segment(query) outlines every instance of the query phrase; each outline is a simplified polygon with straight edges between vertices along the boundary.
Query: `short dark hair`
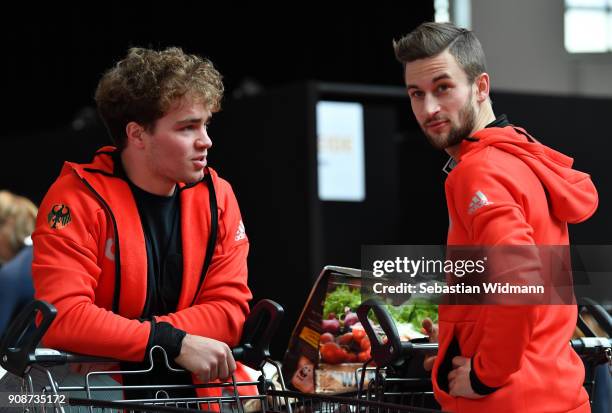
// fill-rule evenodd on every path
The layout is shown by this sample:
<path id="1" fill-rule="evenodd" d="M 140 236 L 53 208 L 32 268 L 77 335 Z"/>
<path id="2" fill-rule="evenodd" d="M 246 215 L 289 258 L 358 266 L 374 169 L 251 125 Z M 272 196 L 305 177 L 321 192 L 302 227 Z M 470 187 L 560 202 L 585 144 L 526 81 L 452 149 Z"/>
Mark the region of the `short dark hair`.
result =
<path id="1" fill-rule="evenodd" d="M 479 41 L 472 31 L 456 26 L 451 23 L 442 23 L 428 22 L 420 25 L 414 30 L 397 41 L 394 40 L 393 44 L 396 58 L 404 65 L 415 60 L 436 56 L 448 49 L 451 54 L 466 74 L 470 83 L 474 82 L 475 78 L 486 71 L 486 61 L 483 49 Z"/>
<path id="2" fill-rule="evenodd" d="M 219 111 L 224 89 L 221 76 L 210 61 L 201 57 L 184 53 L 180 48 L 171 47 L 161 51 L 139 48 L 131 48 L 126 57 L 104 74 L 97 87 L 95 98 L 99 112 L 115 144 L 122 150 L 127 140 L 125 129 L 127 124 L 132 121 L 137 122 L 149 130 L 154 130 L 156 120 L 164 116 L 174 103 L 184 97 L 192 98 L 205 105 L 213 112 Z"/>

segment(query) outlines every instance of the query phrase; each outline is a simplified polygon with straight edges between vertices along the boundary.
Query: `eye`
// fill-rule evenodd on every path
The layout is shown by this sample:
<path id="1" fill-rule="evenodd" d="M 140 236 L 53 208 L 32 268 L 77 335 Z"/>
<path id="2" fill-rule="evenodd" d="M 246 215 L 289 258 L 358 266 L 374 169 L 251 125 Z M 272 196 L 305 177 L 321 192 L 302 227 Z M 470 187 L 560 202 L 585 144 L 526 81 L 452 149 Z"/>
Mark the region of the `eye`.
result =
<path id="1" fill-rule="evenodd" d="M 422 91 L 418 90 L 414 90 L 409 94 L 410 98 L 420 98 L 424 96 L 424 93 Z"/>
<path id="2" fill-rule="evenodd" d="M 442 93 L 446 92 L 450 88 L 449 85 L 445 84 L 440 84 L 436 89 L 438 93 Z"/>

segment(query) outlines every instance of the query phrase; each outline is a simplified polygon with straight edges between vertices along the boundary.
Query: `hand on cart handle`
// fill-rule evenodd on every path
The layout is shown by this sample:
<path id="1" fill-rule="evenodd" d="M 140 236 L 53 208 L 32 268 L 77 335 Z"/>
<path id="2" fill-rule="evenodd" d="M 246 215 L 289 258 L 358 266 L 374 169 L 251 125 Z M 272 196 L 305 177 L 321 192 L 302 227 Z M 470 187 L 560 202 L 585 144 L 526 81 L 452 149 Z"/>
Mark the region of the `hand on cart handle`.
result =
<path id="1" fill-rule="evenodd" d="M 259 369 L 270 355 L 269 348 L 272 339 L 280 323 L 284 310 L 279 304 L 271 300 L 266 299 L 258 302 L 245 321 L 239 346 L 231 350 L 226 344 L 212 339 L 196 336 L 188 335 L 183 358 L 176 361 L 190 371 L 201 372 L 202 379 L 213 377 L 228 378 L 235 369 L 235 361 L 240 361 L 251 368 Z M 22 378 L 33 363 L 59 365 L 69 363 L 105 363 L 118 361 L 112 359 L 68 353 L 52 349 L 40 349 L 36 348 L 57 314 L 56 308 L 47 302 L 36 300 L 25 307 L 11 323 L 0 345 L 0 365 L 6 370 Z M 210 351 L 219 362 L 215 363 L 203 362 L 208 364 L 208 376 L 202 370 L 202 364 L 193 361 L 190 355 L 195 349 Z M 37 326 L 32 326 L 35 319 L 40 321 Z"/>
<path id="2" fill-rule="evenodd" d="M 212 381 L 218 378 L 224 380 L 230 378 L 236 368 L 235 361 L 239 361 L 255 369 L 261 368 L 267 358 L 270 357 L 269 346 L 281 320 L 284 310 L 278 303 L 268 299 L 263 299 L 256 304 L 245 321 L 239 346 L 231 350 L 226 344 L 212 339 L 188 334 L 183 340 L 180 355 L 174 360 L 180 365 L 195 374 L 204 382 Z"/>
<path id="3" fill-rule="evenodd" d="M 272 300 L 266 299 L 258 302 L 251 311 L 244 324 L 240 345 L 232 350 L 224 343 L 208 338 L 188 334 L 183 340 L 180 355 L 174 360 L 180 365 L 198 376 L 204 382 L 212 381 L 218 378 L 222 380 L 229 379 L 237 367 L 235 361 L 240 361 L 252 368 L 259 369 L 265 362 L 266 358 L 270 357 L 269 346 L 284 313 L 282 306 Z"/>
<path id="4" fill-rule="evenodd" d="M 209 338 L 188 334 L 183 338 L 180 355 L 174 360 L 180 365 L 200 378 L 205 383 L 219 379 L 226 381 L 230 378 L 236 369 L 236 364 L 231 350 L 225 343 Z"/>

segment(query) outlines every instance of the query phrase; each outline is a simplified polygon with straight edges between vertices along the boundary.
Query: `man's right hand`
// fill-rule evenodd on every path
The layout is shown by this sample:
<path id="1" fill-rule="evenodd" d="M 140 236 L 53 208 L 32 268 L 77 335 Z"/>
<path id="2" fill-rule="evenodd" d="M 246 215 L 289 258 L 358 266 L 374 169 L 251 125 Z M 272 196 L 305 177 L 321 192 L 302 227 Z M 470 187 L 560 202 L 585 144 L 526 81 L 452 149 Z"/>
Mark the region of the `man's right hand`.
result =
<path id="1" fill-rule="evenodd" d="M 209 338 L 187 334 L 182 341 L 180 355 L 174 359 L 177 363 L 199 377 L 204 383 L 218 379 L 224 380 L 229 379 L 236 369 L 236 364 L 230 349 L 225 343 Z"/>
<path id="2" fill-rule="evenodd" d="M 422 326 L 425 332 L 429 337 L 429 342 L 438 342 L 438 325 L 434 324 L 430 318 L 425 318 L 422 322 Z M 433 367 L 434 362 L 436 358 L 435 354 L 434 356 L 429 356 L 425 357 L 423 364 L 425 371 L 431 371 Z"/>

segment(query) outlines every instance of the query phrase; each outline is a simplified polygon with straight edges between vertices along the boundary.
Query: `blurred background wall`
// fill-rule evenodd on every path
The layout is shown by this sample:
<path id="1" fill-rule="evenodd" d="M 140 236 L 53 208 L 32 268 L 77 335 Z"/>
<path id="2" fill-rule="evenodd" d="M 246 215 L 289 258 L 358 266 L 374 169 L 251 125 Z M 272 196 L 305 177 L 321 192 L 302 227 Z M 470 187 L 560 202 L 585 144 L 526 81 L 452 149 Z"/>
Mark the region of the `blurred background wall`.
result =
<path id="1" fill-rule="evenodd" d="M 589 0 L 541 0 L 536 2 L 527 0 L 501 1 L 471 0 L 471 16 L 472 28 L 479 37 L 487 54 L 489 69 L 496 90 L 520 93 L 538 93 L 555 96 L 569 96 L 612 97 L 612 54 L 608 48 L 607 52 L 593 52 L 569 53 L 565 44 L 579 46 L 584 42 L 584 47 L 596 50 L 602 40 L 610 47 L 612 43 L 612 20 L 609 1 Z M 603 33 L 598 33 L 601 17 L 604 21 Z M 573 40 L 578 33 L 583 39 Z M 566 18 L 570 26 L 565 30 Z M 592 33 L 594 39 L 589 39 Z"/>

